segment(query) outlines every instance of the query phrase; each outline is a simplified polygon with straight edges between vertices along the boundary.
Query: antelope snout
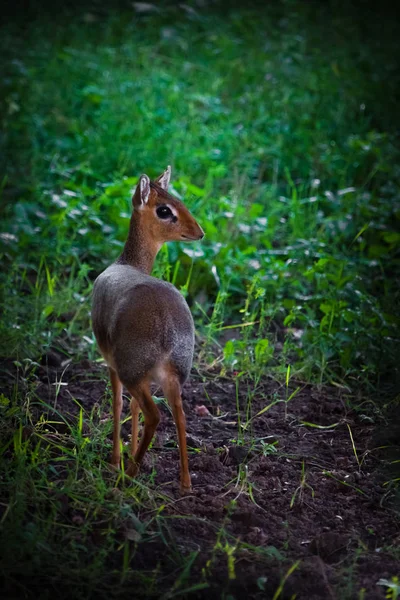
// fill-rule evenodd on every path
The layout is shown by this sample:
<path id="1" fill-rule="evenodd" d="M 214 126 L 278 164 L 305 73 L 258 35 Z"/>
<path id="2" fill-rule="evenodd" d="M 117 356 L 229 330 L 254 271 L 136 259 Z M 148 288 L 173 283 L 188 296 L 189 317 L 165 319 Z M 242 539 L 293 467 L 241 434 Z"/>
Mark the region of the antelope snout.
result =
<path id="1" fill-rule="evenodd" d="M 199 240 L 203 239 L 205 235 L 204 231 L 201 228 L 198 238 Z"/>
<path id="2" fill-rule="evenodd" d="M 186 228 L 186 232 L 181 234 L 181 239 L 188 241 L 197 241 L 203 239 L 205 235 L 204 232 L 197 222 L 193 222 L 195 223 L 192 223 L 190 228 Z"/>
<path id="3" fill-rule="evenodd" d="M 197 227 L 196 235 L 196 239 L 200 240 L 204 238 L 205 234 L 202 228 L 196 223 Z"/>

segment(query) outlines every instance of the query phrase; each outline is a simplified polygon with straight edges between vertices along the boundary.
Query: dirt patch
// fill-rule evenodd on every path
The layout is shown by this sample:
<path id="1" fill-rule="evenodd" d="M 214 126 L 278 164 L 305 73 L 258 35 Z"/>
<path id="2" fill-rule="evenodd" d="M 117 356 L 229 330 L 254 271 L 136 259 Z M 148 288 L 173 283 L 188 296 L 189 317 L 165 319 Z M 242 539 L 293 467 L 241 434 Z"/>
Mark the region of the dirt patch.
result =
<path id="1" fill-rule="evenodd" d="M 251 382 L 206 376 L 193 375 L 183 392 L 193 489 L 193 494 L 181 498 L 179 494 L 179 460 L 174 424 L 167 408 L 160 403 L 161 420 L 155 439 L 142 468 L 143 479 L 169 499 L 164 510 L 175 546 L 183 553 L 197 553 L 195 573 L 189 581 L 198 583 L 203 568 L 212 587 L 187 594 L 194 598 L 233 597 L 269 598 L 286 577 L 281 598 L 385 598 L 385 588 L 376 584 L 382 578 L 390 579 L 399 574 L 400 567 L 393 551 L 400 539 L 399 521 L 384 484 L 385 478 L 374 437 L 374 425 L 365 416 L 351 411 L 344 391 L 336 388 L 318 388 L 300 383 L 288 390 L 271 379 L 265 379 L 255 389 Z M 83 429 L 88 416 L 95 413 L 101 427 L 111 421 L 111 407 L 105 367 L 82 360 L 79 364 L 39 366 L 29 384 L 35 396 L 68 419 L 76 419 L 82 406 L 84 412 Z M 144 569 L 163 564 L 166 545 L 156 539 L 136 551 L 135 562 Z M 31 401 L 33 420 L 43 413 L 43 404 Z M 11 362 L 2 382 L 8 385 L 16 374 Z M 129 442 L 130 424 L 128 420 L 121 429 L 124 440 Z M 129 404 L 124 402 L 123 418 L 128 417 Z M 101 450 L 107 455 L 111 449 L 111 434 L 108 447 Z M 290 403 L 283 402 L 299 387 Z M 195 409 L 205 404 L 207 411 Z"/>

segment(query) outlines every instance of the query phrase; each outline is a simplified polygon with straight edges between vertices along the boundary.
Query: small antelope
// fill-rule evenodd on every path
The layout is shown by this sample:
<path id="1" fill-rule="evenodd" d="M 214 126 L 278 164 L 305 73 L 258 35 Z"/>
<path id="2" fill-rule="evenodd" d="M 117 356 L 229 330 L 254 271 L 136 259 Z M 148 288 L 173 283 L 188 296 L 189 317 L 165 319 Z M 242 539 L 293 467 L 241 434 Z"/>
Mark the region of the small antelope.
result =
<path id="1" fill-rule="evenodd" d="M 201 240 L 205 233 L 182 202 L 167 192 L 172 170 L 168 167 L 153 183 L 147 175 L 142 175 L 132 198 L 133 209 L 128 236 L 121 256 L 96 279 L 93 292 L 92 313 L 93 329 L 101 352 L 109 367 L 113 398 L 113 441 L 112 464 L 117 468 L 120 464 L 120 418 L 122 406 L 122 383 L 131 395 L 132 432 L 131 453 L 132 457 L 126 473 L 133 477 L 137 474 L 144 455 L 152 439 L 160 419 L 159 412 L 150 394 L 150 384 L 154 382 L 160 385 L 171 407 L 177 430 L 180 458 L 181 493 L 191 491 L 191 480 L 188 465 L 185 420 L 181 396 L 181 386 L 188 378 L 192 364 L 194 345 L 194 328 L 193 319 L 186 301 L 173 285 L 150 276 L 155 258 L 164 242 L 176 240 L 187 241 Z M 144 413 L 144 426 L 141 439 L 138 446 L 138 423 L 139 409 Z"/>

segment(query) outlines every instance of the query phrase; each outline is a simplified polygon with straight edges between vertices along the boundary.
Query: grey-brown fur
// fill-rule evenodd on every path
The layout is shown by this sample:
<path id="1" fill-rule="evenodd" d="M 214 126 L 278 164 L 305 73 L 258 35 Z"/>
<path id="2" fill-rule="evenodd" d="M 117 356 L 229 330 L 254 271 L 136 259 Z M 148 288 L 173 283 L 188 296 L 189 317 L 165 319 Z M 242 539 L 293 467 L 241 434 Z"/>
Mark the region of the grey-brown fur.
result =
<path id="1" fill-rule="evenodd" d="M 174 366 L 182 384 L 188 377 L 192 363 L 194 344 L 194 329 L 192 316 L 184 298 L 173 285 L 145 274 L 130 265 L 122 264 L 113 264 L 97 278 L 94 286 L 92 316 L 94 333 L 104 356 L 112 358 L 116 370 L 122 383 L 128 387 L 146 376 L 150 371 L 168 361 Z M 106 320 L 103 315 L 109 315 Z"/>

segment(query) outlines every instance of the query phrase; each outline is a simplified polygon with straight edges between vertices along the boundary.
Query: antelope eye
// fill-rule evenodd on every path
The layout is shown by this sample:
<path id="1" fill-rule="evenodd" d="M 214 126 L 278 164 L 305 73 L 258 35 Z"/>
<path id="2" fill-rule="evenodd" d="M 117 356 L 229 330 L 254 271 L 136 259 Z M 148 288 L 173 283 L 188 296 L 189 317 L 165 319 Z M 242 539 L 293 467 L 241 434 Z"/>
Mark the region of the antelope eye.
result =
<path id="1" fill-rule="evenodd" d="M 167 219 L 173 216 L 173 214 L 171 210 L 168 206 L 159 206 L 156 211 L 157 215 L 160 219 Z"/>

